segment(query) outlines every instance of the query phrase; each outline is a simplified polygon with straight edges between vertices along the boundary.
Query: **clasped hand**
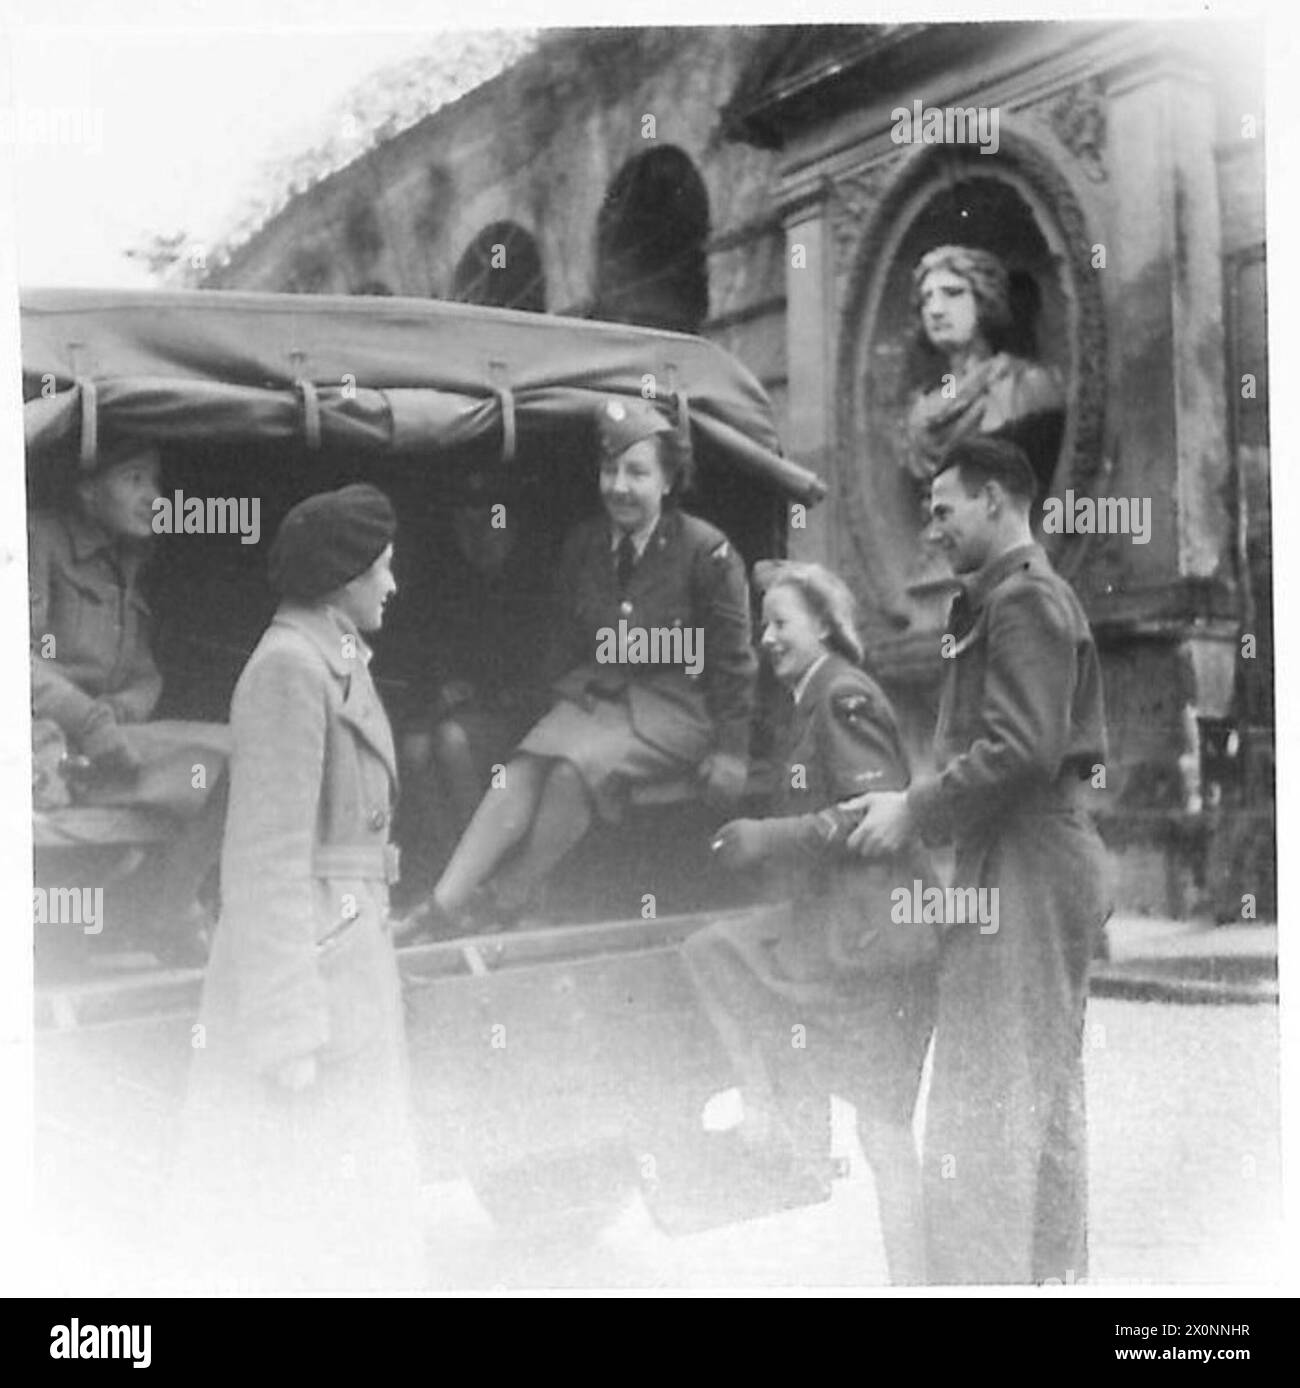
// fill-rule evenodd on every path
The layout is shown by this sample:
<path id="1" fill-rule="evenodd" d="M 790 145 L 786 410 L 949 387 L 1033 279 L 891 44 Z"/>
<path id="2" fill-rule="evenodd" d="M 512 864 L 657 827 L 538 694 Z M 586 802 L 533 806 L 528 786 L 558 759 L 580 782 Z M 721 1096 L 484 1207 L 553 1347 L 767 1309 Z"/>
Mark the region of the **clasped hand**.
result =
<path id="1" fill-rule="evenodd" d="M 704 799 L 710 806 L 719 807 L 733 803 L 739 799 L 745 790 L 749 766 L 744 758 L 722 752 L 712 752 L 700 763 L 697 774 L 702 784 Z"/>
<path id="2" fill-rule="evenodd" d="M 840 804 L 839 808 L 851 813 L 863 812 L 860 820 L 847 839 L 847 849 L 865 859 L 887 858 L 899 853 L 914 835 L 915 826 L 905 792 L 868 792 Z"/>

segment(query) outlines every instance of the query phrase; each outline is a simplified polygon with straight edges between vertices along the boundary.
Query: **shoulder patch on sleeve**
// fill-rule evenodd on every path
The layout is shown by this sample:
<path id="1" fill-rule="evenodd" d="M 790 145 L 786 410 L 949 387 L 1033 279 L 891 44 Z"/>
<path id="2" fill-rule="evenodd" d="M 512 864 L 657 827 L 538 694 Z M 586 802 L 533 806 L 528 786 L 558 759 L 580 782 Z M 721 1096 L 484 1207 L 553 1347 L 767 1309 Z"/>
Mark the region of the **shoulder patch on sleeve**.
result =
<path id="1" fill-rule="evenodd" d="M 871 693 L 860 689 L 849 689 L 831 693 L 831 709 L 833 718 L 838 722 L 852 728 L 867 730 L 878 737 L 881 726 L 889 726 L 891 721 L 886 710 Z"/>
<path id="2" fill-rule="evenodd" d="M 881 715 L 870 695 L 859 691 L 846 691 L 831 696 L 832 719 L 846 730 L 846 734 L 860 745 L 877 746 L 881 739 Z M 876 765 L 861 767 L 849 776 L 848 783 L 857 791 L 880 789 L 880 781 L 886 780 L 886 768 Z"/>
<path id="3" fill-rule="evenodd" d="M 864 687 L 863 678 L 855 673 L 838 675 L 829 691 L 832 710 L 842 717 L 869 716 L 877 711 L 877 701 L 871 689 Z"/>
<path id="4" fill-rule="evenodd" d="M 843 693 L 835 696 L 835 706 L 847 714 L 851 714 L 870 709 L 873 702 L 863 693 Z"/>

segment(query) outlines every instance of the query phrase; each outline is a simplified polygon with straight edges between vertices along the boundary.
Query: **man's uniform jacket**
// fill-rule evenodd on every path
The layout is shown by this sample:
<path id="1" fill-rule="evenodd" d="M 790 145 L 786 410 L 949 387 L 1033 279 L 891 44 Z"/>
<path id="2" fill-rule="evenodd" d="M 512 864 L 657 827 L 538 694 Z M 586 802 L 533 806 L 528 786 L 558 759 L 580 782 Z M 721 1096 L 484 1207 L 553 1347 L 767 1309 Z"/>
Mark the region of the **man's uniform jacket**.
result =
<path id="1" fill-rule="evenodd" d="M 753 650 L 747 582 L 743 562 L 725 535 L 707 522 L 674 509 L 665 510 L 634 568 L 626 594 L 619 594 L 609 520 L 604 515 L 579 523 L 567 537 L 562 554 L 557 600 L 560 628 L 552 657 L 555 693 L 581 704 L 595 693 L 614 697 L 626 692 L 633 729 L 647 743 L 671 755 L 695 761 L 711 750 L 747 757 L 758 661 Z M 680 664 L 597 664 L 598 633 L 605 628 L 618 632 L 620 620 L 632 628 L 702 628 L 703 672 L 695 678 Z"/>
<path id="2" fill-rule="evenodd" d="M 178 720 L 149 721 L 162 693 L 162 681 L 149 649 L 151 614 L 139 583 L 146 550 L 117 544 L 104 532 L 76 513 L 34 514 L 29 520 L 29 556 L 32 720 L 55 722 L 73 748 L 101 721 L 116 721 L 143 767 L 130 781 L 99 783 L 81 798 L 99 805 L 153 806 L 184 816 L 196 815 L 223 774 L 229 747 L 229 729 L 219 724 Z M 204 765 L 203 785 L 195 786 L 194 764 Z"/>
<path id="3" fill-rule="evenodd" d="M 223 908 L 205 981 L 201 1010 L 202 1046 L 195 1050 L 187 1109 L 189 1150 L 209 1185 L 202 1199 L 221 1214 L 222 1267 L 246 1261 L 254 1274 L 306 1287 L 395 1285 L 415 1277 L 419 1259 L 412 1213 L 417 1181 L 409 1118 L 404 1021 L 396 957 L 387 929 L 388 891 L 396 870 L 389 835 L 396 774 L 391 730 L 367 668 L 369 650 L 348 622 L 329 608 L 283 604 L 244 669 L 233 696 L 230 802 L 222 858 Z M 316 1083 L 292 1095 L 273 1079 L 284 1064 L 308 1056 L 318 1061 Z"/>
<path id="4" fill-rule="evenodd" d="M 935 738 L 936 776 L 912 785 L 908 802 L 926 838 L 955 844 L 954 886 L 998 889 L 999 929 L 992 935 L 969 925 L 950 925 L 943 949 L 933 1074 L 925 1142 L 929 1277 L 937 1283 L 1019 1283 L 1086 1273 L 1086 1156 L 1081 1049 L 1089 960 L 1110 905 L 1104 851 L 1080 802 L 1095 767 L 1106 760 L 1106 730 L 1099 660 L 1086 617 L 1072 588 L 1052 570 L 1041 548 L 1032 543 L 1005 554 L 968 581 L 949 618 L 956 654 L 949 660 Z"/>

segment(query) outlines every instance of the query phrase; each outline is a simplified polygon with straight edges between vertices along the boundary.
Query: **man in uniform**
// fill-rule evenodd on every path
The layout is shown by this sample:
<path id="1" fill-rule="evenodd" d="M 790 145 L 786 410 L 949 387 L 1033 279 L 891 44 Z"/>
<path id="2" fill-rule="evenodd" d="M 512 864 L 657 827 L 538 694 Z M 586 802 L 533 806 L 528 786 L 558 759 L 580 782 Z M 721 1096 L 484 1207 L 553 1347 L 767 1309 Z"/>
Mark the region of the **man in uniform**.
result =
<path id="1" fill-rule="evenodd" d="M 32 713 L 36 739 L 56 725 L 70 750 L 90 760 L 90 773 L 75 795 L 84 804 L 161 809 L 190 823 L 149 882 L 146 897 L 197 927 L 202 915 L 192 897 L 202 878 L 215 863 L 220 841 L 221 802 L 230 736 L 225 725 L 186 721 L 149 721 L 162 693 L 162 680 L 149 648 L 150 611 L 140 585 L 153 537 L 153 501 L 160 493 L 160 458 L 153 447 L 128 441 L 102 453 L 95 470 L 76 476 L 68 507 L 31 515 L 29 526 Z"/>
<path id="2" fill-rule="evenodd" d="M 1092 944 L 1108 912 L 1103 849 L 1077 795 L 1104 764 L 1106 739 L 1100 667 L 1089 625 L 1074 591 L 1053 571 L 1030 531 L 1034 476 L 1022 449 L 1007 440 L 977 436 L 956 444 L 942 457 L 930 498 L 931 533 L 964 581 L 945 634 L 948 664 L 935 737 L 935 775 L 899 792 L 859 797 L 865 816 L 849 840 L 865 858 L 894 852 L 913 834 L 955 846 L 954 887 L 996 890 L 997 931 L 950 922 L 942 953 L 935 1046 L 924 1150 L 928 1278 L 936 1284 L 1076 1281 L 1086 1274 L 1086 1140 L 1082 1063 L 1082 1031 Z"/>

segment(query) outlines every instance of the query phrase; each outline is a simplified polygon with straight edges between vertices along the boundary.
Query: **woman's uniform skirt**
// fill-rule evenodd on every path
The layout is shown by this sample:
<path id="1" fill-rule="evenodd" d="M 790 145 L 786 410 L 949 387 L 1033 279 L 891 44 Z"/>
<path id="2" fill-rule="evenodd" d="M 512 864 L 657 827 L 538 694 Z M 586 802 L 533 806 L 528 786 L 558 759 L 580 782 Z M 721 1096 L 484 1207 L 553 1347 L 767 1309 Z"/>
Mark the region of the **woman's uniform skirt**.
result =
<path id="1" fill-rule="evenodd" d="M 629 696 L 625 690 L 611 697 L 592 695 L 587 708 L 565 697 L 535 724 L 518 746 L 517 752 L 569 762 L 577 770 L 602 819 L 613 823 L 619 821 L 629 788 L 634 785 L 669 780 L 692 773 L 707 751 L 712 737 L 709 725 L 684 718 L 673 751 L 647 741 L 633 727 Z"/>

